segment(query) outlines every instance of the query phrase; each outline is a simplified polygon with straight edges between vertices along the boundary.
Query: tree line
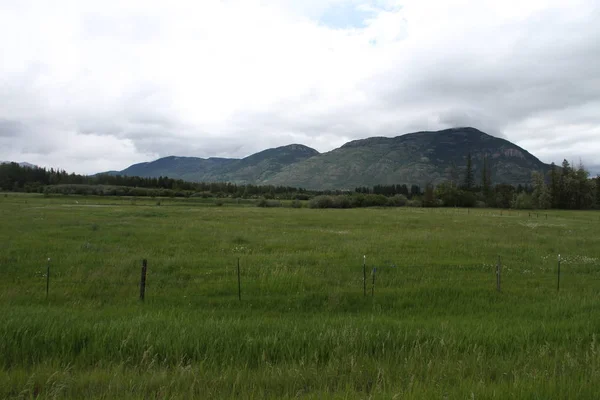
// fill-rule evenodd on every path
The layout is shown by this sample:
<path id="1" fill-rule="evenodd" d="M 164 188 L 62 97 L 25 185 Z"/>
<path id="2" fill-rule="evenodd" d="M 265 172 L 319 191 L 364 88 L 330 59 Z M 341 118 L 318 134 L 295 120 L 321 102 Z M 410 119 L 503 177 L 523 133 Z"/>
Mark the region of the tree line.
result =
<path id="1" fill-rule="evenodd" d="M 558 209 L 585 209 L 600 208 L 600 177 L 592 178 L 582 164 L 575 168 L 565 160 L 560 167 L 552 163 L 548 173 L 534 172 L 530 185 L 493 184 L 488 159 L 483 160 L 479 182 L 475 178 L 472 159 L 469 153 L 463 174 L 460 178 L 454 165 L 450 170 L 448 179 L 438 185 L 428 184 L 423 188 L 418 185 L 397 184 L 355 188 L 354 193 L 346 191 L 314 191 L 286 186 L 258 185 L 242 185 L 222 182 L 198 183 L 165 177 L 151 178 L 105 174 L 90 176 L 74 174 L 61 170 L 22 166 L 16 163 L 0 164 L 0 190 L 56 194 L 65 194 L 121 196 L 189 197 L 193 196 L 245 198 L 312 200 L 311 206 L 318 208 L 340 208 L 374 206 L 475 207 Z"/>
<path id="2" fill-rule="evenodd" d="M 192 195 L 206 197 L 235 197 L 250 198 L 257 197 L 308 200 L 314 193 L 304 189 L 284 186 L 260 185 L 240 185 L 222 182 L 198 183 L 165 177 L 151 178 L 105 174 L 90 176 L 75 174 L 60 170 L 22 166 L 16 163 L 0 164 L 0 190 L 5 191 L 60 194 L 144 196 L 187 197 Z"/>
<path id="3" fill-rule="evenodd" d="M 458 175 L 456 167 L 451 167 L 448 179 L 438 185 L 428 184 L 422 189 L 416 185 L 412 185 L 409 192 L 407 185 L 378 185 L 371 188 L 361 187 L 355 189 L 355 193 L 370 194 L 380 194 L 390 197 L 399 195 L 419 202 L 422 207 L 477 207 L 511 208 L 526 209 L 571 209 L 575 210 L 600 208 L 600 177 L 590 178 L 590 174 L 581 163 L 577 168 L 572 167 L 568 161 L 564 160 L 560 168 L 552 163 L 547 174 L 537 171 L 532 173 L 531 184 L 527 185 L 493 184 L 491 170 L 487 158 L 483 159 L 479 183 L 475 177 L 472 158 L 469 153 L 466 162 L 465 171 L 461 179 Z"/>

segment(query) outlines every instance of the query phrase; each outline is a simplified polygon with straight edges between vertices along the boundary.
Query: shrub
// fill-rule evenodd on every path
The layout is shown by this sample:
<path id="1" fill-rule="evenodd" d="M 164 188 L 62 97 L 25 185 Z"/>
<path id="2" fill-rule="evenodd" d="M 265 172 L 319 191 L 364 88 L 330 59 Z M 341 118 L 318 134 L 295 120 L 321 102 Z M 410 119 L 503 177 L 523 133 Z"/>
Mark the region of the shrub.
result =
<path id="1" fill-rule="evenodd" d="M 332 208 L 333 204 L 333 200 L 331 196 L 321 195 L 323 196 L 317 196 L 313 198 L 309 201 L 309 207 L 312 208 Z"/>
<path id="2" fill-rule="evenodd" d="M 347 196 L 341 195 L 343 196 L 336 196 L 332 197 L 333 201 L 332 207 L 335 208 L 351 208 L 352 206 L 351 202 L 349 197 Z"/>
<path id="3" fill-rule="evenodd" d="M 475 207 L 476 203 L 476 199 L 475 195 L 471 192 L 467 191 L 459 191 L 457 201 L 457 205 L 460 207 Z"/>
<path id="4" fill-rule="evenodd" d="M 195 197 L 208 198 L 213 197 L 212 193 L 204 191 L 205 192 L 196 192 L 192 194 L 191 193 L 191 197 Z"/>
<path id="5" fill-rule="evenodd" d="M 296 199 L 291 202 L 291 207 L 294 208 L 302 208 L 302 202 L 300 200 Z"/>
<path id="6" fill-rule="evenodd" d="M 277 200 L 267 200 L 266 198 L 262 198 L 258 201 L 257 206 L 259 207 L 270 208 L 275 207 L 279 207 L 281 206 L 281 202 Z"/>
<path id="7" fill-rule="evenodd" d="M 406 205 L 409 207 L 422 207 L 422 203 L 420 199 L 414 199 L 407 201 Z"/>
<path id="8" fill-rule="evenodd" d="M 388 206 L 397 207 L 401 207 L 406 206 L 408 200 L 406 196 L 401 194 L 398 194 L 388 199 Z"/>
<path id="9" fill-rule="evenodd" d="M 513 200 L 511 203 L 511 207 L 515 209 L 533 209 L 533 201 L 532 196 L 524 192 L 514 196 Z"/>
<path id="10" fill-rule="evenodd" d="M 363 207 L 365 203 L 365 195 L 363 194 L 356 194 L 351 197 L 351 207 Z"/>
<path id="11" fill-rule="evenodd" d="M 369 194 L 365 196 L 365 198 L 363 206 L 367 207 L 380 206 L 378 207 L 386 206 L 388 202 L 388 198 L 386 196 L 378 194 Z"/>

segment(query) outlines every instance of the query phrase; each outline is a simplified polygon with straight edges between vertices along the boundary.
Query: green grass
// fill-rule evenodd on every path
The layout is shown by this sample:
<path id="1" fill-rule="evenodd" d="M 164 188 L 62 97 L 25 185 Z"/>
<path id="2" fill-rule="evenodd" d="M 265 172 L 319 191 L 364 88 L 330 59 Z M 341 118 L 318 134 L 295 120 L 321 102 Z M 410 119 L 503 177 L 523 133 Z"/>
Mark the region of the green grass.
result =
<path id="1" fill-rule="evenodd" d="M 516 211 L 412 208 L 329 210 L 254 207 L 229 201 L 219 207 L 204 199 L 159 199 L 150 199 L 23 196 L 10 194 L 0 200 L 0 398 L 411 398 L 528 398 L 596 398 L 600 376 L 600 212 L 545 212 L 531 214 Z M 141 259 L 148 259 L 146 302 L 138 301 Z M 499 255 L 503 263 L 502 294 L 495 291 L 495 265 Z M 367 259 L 369 296 L 363 297 L 363 254 Z M 241 263 L 242 301 L 238 301 L 236 259 Z M 556 291 L 558 253 L 563 258 L 560 293 Z M 46 300 L 46 259 L 51 258 L 50 294 Z M 375 294 L 372 298 L 371 268 L 377 267 Z"/>

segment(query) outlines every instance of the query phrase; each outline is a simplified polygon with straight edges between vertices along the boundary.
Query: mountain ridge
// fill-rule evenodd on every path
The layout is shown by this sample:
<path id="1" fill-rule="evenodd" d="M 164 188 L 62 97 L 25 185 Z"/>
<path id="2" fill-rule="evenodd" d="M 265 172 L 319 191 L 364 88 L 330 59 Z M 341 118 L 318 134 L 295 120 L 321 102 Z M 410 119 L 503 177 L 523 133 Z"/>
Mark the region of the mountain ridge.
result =
<path id="1" fill-rule="evenodd" d="M 14 162 L 15 163 L 22 167 L 31 168 L 35 168 L 38 166 L 27 162 L 23 162 L 5 161 L 0 161 L 0 164 L 10 164 Z"/>
<path id="2" fill-rule="evenodd" d="M 449 179 L 456 180 L 464 174 L 467 155 L 471 153 L 475 178 L 480 176 L 484 158 L 488 162 L 493 183 L 529 184 L 533 170 L 545 172 L 550 168 L 526 150 L 505 139 L 492 136 L 473 127 L 458 127 L 437 131 L 419 131 L 392 137 L 380 136 L 354 140 L 328 152 L 321 153 L 305 145 L 293 144 L 264 150 L 240 159 L 232 158 L 204 158 L 171 156 L 145 163 L 135 164 L 118 173 L 122 175 L 152 177 L 167 176 L 178 179 L 209 182 L 213 181 L 251 184 L 290 186 L 321 190 L 334 189 L 352 189 L 358 186 L 372 186 L 380 184 L 436 184 Z"/>

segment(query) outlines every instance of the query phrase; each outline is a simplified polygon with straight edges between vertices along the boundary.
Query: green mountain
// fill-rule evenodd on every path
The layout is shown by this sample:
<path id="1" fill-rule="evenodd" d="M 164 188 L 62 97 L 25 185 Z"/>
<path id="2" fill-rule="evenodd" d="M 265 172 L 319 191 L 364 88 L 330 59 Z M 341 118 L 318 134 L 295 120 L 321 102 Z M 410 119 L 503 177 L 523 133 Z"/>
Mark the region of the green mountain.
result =
<path id="1" fill-rule="evenodd" d="M 238 160 L 223 158 L 210 158 L 206 159 L 193 157 L 185 157 L 169 156 L 150 162 L 135 164 L 122 171 L 115 173 L 128 176 L 155 177 L 169 177 L 175 179 L 182 179 L 188 181 L 208 182 L 213 181 L 221 181 L 220 176 L 220 171 L 229 164 Z"/>
<path id="2" fill-rule="evenodd" d="M 483 160 L 487 158 L 493 183 L 530 184 L 532 171 L 547 171 L 549 167 L 525 150 L 507 140 L 491 136 L 474 128 L 454 128 L 435 132 L 416 132 L 392 138 L 384 137 L 374 137 L 350 142 L 335 150 L 320 154 L 315 150 L 305 146 L 296 144 L 263 151 L 242 159 L 175 157 L 167 157 L 152 162 L 133 165 L 120 173 L 124 175 L 132 175 L 152 177 L 165 176 L 193 181 L 224 181 L 243 184 L 267 184 L 300 187 L 311 189 L 352 189 L 358 186 L 371 186 L 379 184 L 436 184 L 449 179 L 463 180 L 467 156 L 471 153 L 475 180 L 480 181 Z"/>
<path id="3" fill-rule="evenodd" d="M 349 142 L 338 149 L 320 155 L 288 167 L 266 183 L 278 185 L 284 183 L 291 186 L 325 189 L 350 189 L 360 186 L 371 186 L 379 184 L 436 184 L 454 178 L 460 180 L 464 175 L 467 156 L 471 154 L 475 179 L 479 183 L 484 158 L 487 157 L 493 183 L 528 184 L 531 180 L 531 172 L 539 170 L 546 171 L 549 167 L 525 150 L 506 140 L 489 135 L 473 128 L 456 128 L 433 132 L 417 132 L 392 138 L 376 137 Z"/>
<path id="4" fill-rule="evenodd" d="M 207 182 L 214 182 L 218 181 L 233 182 L 240 184 L 252 184 L 268 180 L 278 173 L 285 167 L 319 154 L 316 150 L 299 144 L 289 145 L 265 150 L 242 159 L 224 158 L 210 158 L 206 159 L 193 157 L 179 157 L 173 156 L 162 158 L 152 162 L 135 164 L 122 171 L 115 173 L 130 176 L 155 177 L 166 176 L 176 179 L 183 179 L 188 181 Z"/>

